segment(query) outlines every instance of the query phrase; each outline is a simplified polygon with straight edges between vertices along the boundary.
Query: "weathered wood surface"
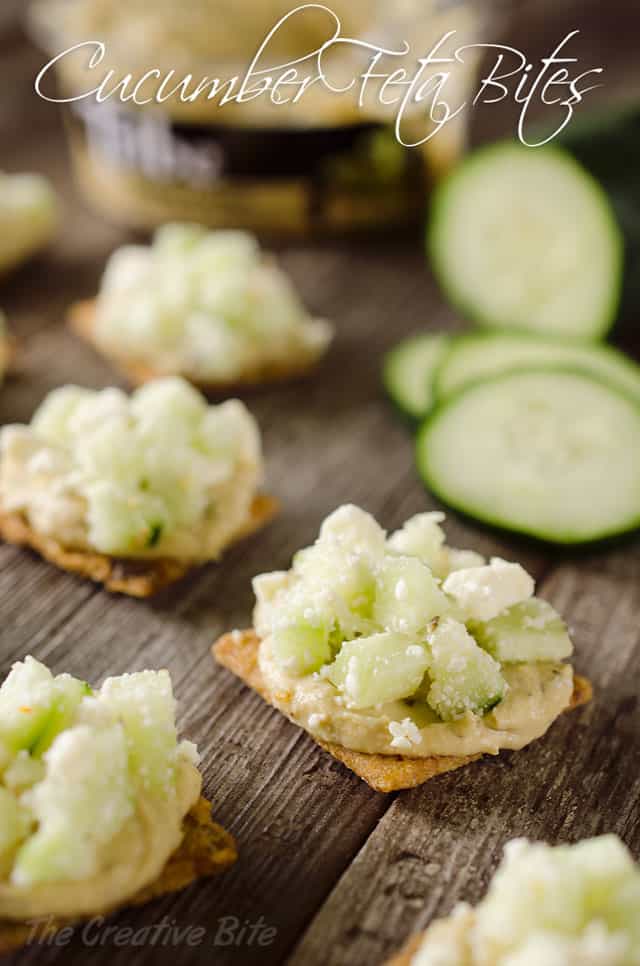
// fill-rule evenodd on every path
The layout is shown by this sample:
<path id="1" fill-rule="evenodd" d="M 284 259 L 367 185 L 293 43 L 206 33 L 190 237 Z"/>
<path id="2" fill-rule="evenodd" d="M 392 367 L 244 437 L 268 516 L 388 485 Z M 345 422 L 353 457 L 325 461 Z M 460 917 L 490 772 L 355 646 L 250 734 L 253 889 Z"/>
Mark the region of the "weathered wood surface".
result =
<path id="1" fill-rule="evenodd" d="M 210 660 L 209 644 L 221 631 L 250 622 L 252 575 L 286 565 L 296 549 L 313 539 L 322 518 L 341 501 L 361 502 L 391 528 L 414 512 L 433 505 L 415 477 L 410 437 L 380 394 L 379 368 L 382 351 L 416 328 L 460 325 L 436 293 L 415 239 L 356 245 L 292 246 L 281 255 L 312 309 L 337 321 L 338 339 L 329 359 L 309 382 L 248 397 L 264 433 L 269 489 L 282 500 L 283 513 L 267 531 L 231 551 L 220 566 L 206 568 L 150 603 L 109 596 L 87 583 L 61 573 L 29 553 L 0 544 L 0 673 L 27 652 L 91 680 L 144 667 L 169 666 L 180 703 L 180 727 L 202 750 L 206 794 L 213 800 L 217 818 L 238 837 L 241 860 L 225 877 L 114 918 L 114 923 L 137 928 L 167 920 L 207 928 L 203 941 L 195 946 L 89 947 L 79 933 L 63 948 L 31 948 L 12 957 L 16 965 L 64 962 L 279 963 L 288 959 L 296 966 L 377 964 L 418 928 L 462 898 L 475 900 L 483 891 L 505 840 L 521 833 L 560 842 L 607 830 L 618 831 L 639 856 L 640 726 L 638 715 L 640 624 L 640 539 L 600 554 L 558 560 L 536 547 L 497 537 L 452 517 L 448 529 L 452 542 L 522 560 L 541 581 L 542 592 L 567 614 L 575 630 L 578 669 L 593 678 L 598 693 L 594 704 L 560 720 L 546 738 L 520 754 L 501 755 L 397 796 L 376 795 Z M 68 180 L 66 158 L 55 111 L 32 96 L 31 83 L 40 58 L 23 45 L 0 50 L 0 84 L 13 95 L 0 102 L 0 166 L 14 170 L 36 168 L 53 176 L 65 202 L 63 225 L 56 247 L 3 285 L 0 296 L 20 343 L 17 370 L 0 392 L 0 422 L 26 420 L 49 388 L 71 380 L 98 387 L 115 383 L 114 372 L 61 326 L 68 303 L 94 293 L 107 252 L 122 241 L 122 234 L 98 221 L 79 203 Z M 219 922 L 227 915 L 254 922 L 260 916 L 278 932 L 270 946 L 214 947 Z"/>

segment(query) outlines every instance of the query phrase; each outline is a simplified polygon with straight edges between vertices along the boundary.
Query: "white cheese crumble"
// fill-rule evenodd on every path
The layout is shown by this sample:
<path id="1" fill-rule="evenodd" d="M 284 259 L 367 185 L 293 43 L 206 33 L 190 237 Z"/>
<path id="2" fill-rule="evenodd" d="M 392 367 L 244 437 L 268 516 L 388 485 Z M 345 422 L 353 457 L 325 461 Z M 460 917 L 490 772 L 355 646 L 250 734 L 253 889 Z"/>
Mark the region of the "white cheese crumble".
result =
<path id="1" fill-rule="evenodd" d="M 499 615 L 503 610 L 531 597 L 534 591 L 534 580 L 518 563 L 510 563 L 494 556 L 489 565 L 461 569 L 450 573 L 443 584 L 443 589 L 455 602 L 465 620 L 487 621 Z"/>
<path id="2" fill-rule="evenodd" d="M 401 750 L 411 750 L 412 746 L 418 746 L 421 742 L 421 736 L 420 731 L 412 720 L 408 717 L 400 721 L 393 721 L 389 722 L 388 729 L 392 736 L 391 747 Z"/>

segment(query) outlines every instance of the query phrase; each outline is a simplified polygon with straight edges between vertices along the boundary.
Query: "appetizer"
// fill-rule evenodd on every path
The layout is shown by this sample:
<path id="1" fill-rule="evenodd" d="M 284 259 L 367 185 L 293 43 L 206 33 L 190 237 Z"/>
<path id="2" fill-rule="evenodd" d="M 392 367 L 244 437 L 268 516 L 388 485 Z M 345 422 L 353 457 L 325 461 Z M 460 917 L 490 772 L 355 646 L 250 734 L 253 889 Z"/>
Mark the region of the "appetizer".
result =
<path id="1" fill-rule="evenodd" d="M 638 966 L 640 962 L 640 869 L 623 843 L 614 835 L 604 835 L 571 845 L 551 846 L 515 839 L 507 844 L 502 862 L 490 884 L 487 894 L 474 909 L 461 902 L 448 918 L 434 922 L 425 933 L 414 937 L 400 954 L 389 962 L 387 966 Z"/>
<path id="2" fill-rule="evenodd" d="M 573 652 L 566 626 L 549 603 L 533 596 L 534 581 L 520 565 L 495 558 L 487 564 L 479 554 L 446 546 L 439 512 L 416 515 L 389 538 L 370 514 L 350 505 L 339 508 L 324 521 L 317 542 L 296 554 L 291 569 L 255 577 L 254 630 L 227 634 L 214 645 L 214 656 L 373 787 L 384 792 L 420 784 L 431 777 L 505 748 L 520 749 L 543 734 L 563 711 L 590 698 L 590 686 L 563 661 Z"/>
<path id="3" fill-rule="evenodd" d="M 262 254 L 253 235 L 238 231 L 213 231 L 191 224 L 171 224 L 158 229 L 151 246 L 124 246 L 110 257 L 96 301 L 73 306 L 70 315 L 71 326 L 118 366 L 134 385 L 158 376 L 181 375 L 208 391 L 224 391 L 234 386 L 251 386 L 299 375 L 314 365 L 329 346 L 332 330 L 327 321 L 310 318 L 288 278 L 272 258 Z"/>
<path id="4" fill-rule="evenodd" d="M 14 665 L 0 691 L 0 951 L 25 941 L 36 919 L 52 916 L 54 929 L 73 920 L 105 914 L 125 904 L 134 904 L 182 887 L 202 875 L 217 873 L 235 861 L 236 851 L 232 837 L 211 820 L 209 803 L 202 799 L 197 749 L 190 741 L 178 741 L 175 722 L 175 702 L 167 670 L 141 672 L 108 678 L 98 690 L 67 674 L 55 676 L 32 656 Z"/>
<path id="5" fill-rule="evenodd" d="M 64 569 L 82 574 L 114 590 L 134 596 L 147 596 L 185 575 L 192 566 L 216 559 L 229 544 L 263 525 L 275 513 L 274 501 L 258 493 L 263 471 L 259 431 L 253 418 L 241 402 L 233 400 L 211 407 L 197 390 L 179 378 L 154 381 L 129 396 L 114 387 L 99 392 L 70 385 L 54 390 L 41 404 L 29 425 L 10 425 L 0 429 L 0 534 L 9 542 L 28 545 Z"/>
<path id="6" fill-rule="evenodd" d="M 46 179 L 37 174 L 7 174 L 0 171 L 0 276 L 7 273 L 46 245 L 51 239 L 55 230 L 57 218 L 57 202 L 52 188 Z"/>

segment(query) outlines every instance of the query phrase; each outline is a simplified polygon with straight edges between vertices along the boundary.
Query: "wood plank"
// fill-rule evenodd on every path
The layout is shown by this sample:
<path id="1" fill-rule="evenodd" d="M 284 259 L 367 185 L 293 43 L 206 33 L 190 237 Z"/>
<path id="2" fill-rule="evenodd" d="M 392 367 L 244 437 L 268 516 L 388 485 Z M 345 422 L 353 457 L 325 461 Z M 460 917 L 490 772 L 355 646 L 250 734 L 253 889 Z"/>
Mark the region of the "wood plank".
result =
<path id="1" fill-rule="evenodd" d="M 522 752 L 506 753 L 437 779 L 420 789 L 399 795 L 331 894 L 290 959 L 291 966 L 347 966 L 382 962 L 413 932 L 424 928 L 433 918 L 448 913 L 456 900 L 477 901 L 484 892 L 506 841 L 520 835 L 553 843 L 571 841 L 605 832 L 617 832 L 640 858 L 640 711 L 639 707 L 640 673 L 637 656 L 640 645 L 640 585 L 628 581 L 622 586 L 608 579 L 568 566 L 557 569 L 542 589 L 572 624 L 576 643 L 576 668 L 592 678 L 597 694 L 592 704 L 559 720 L 548 735 Z"/>
<path id="2" fill-rule="evenodd" d="M 403 249 L 391 261 L 384 250 L 372 249 L 355 257 L 330 248 L 283 253 L 286 263 L 315 309 L 336 318 L 340 330 L 331 361 L 309 382 L 249 398 L 263 428 L 270 489 L 283 501 L 283 515 L 259 537 L 234 549 L 219 567 L 209 567 L 150 604 L 110 597 L 56 571 L 29 554 L 3 547 L 6 563 L 0 584 L 0 606 L 14 598 L 13 616 L 0 631 L 0 651 L 4 665 L 28 649 L 54 666 L 93 679 L 146 666 L 168 665 L 175 679 L 183 728 L 202 748 L 206 791 L 213 799 L 219 819 L 239 837 L 242 859 L 234 871 L 222 880 L 120 917 L 117 921 L 141 924 L 158 921 L 164 915 L 207 925 L 209 938 L 221 915 L 253 920 L 262 914 L 278 931 L 277 942 L 269 952 L 269 961 L 281 961 L 391 801 L 375 794 L 317 748 L 314 743 L 211 662 L 207 647 L 221 631 L 250 622 L 251 577 L 258 572 L 288 565 L 293 552 L 314 538 L 323 516 L 347 499 L 362 503 L 391 527 L 402 522 L 407 515 L 431 505 L 414 473 L 410 437 L 380 393 L 378 372 L 381 349 L 417 322 L 406 304 L 433 305 L 435 293 L 421 262 Z M 109 383 L 112 373 L 84 346 L 54 328 L 43 328 L 26 339 L 25 375 L 7 387 L 4 401 L 10 418 L 27 418 L 34 403 L 54 384 L 78 377 L 95 386 Z M 216 962 L 246 962 L 250 952 L 245 948 L 216 951 Z M 471 527 L 454 520 L 451 533 L 462 545 L 471 541 Z M 45 961 L 56 953 L 31 950 L 15 957 L 16 962 Z M 486 535 L 481 541 L 486 552 L 507 554 L 510 547 Z M 539 573 L 545 567 L 544 559 L 536 552 L 527 563 Z M 82 956 L 82 942 L 77 937 L 67 955 Z M 91 952 L 99 958 L 113 955 L 112 947 Z M 159 952 L 152 948 L 139 954 L 155 961 Z M 189 961 L 191 949 L 170 952 Z M 378 283 L 371 285 L 371 265 Z M 386 324 L 396 319 L 396 331 Z"/>

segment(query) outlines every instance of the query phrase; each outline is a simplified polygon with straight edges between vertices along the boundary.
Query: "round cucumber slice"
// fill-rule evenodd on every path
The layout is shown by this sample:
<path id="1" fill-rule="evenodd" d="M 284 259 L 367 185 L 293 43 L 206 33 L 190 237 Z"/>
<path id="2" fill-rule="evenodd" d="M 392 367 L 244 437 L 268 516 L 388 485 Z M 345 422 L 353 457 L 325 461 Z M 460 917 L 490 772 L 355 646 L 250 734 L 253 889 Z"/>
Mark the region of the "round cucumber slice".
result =
<path id="1" fill-rule="evenodd" d="M 434 390 L 438 399 L 456 392 L 471 383 L 512 369 L 564 365 L 589 372 L 634 397 L 640 402 L 640 366 L 621 352 L 609 346 L 533 337 L 523 333 L 495 332 L 460 336 L 455 340 L 435 375 Z"/>
<path id="2" fill-rule="evenodd" d="M 472 385 L 441 403 L 422 426 L 417 439 L 417 464 L 426 485 L 446 504 L 486 523 L 558 544 L 582 544 L 622 534 L 640 526 L 640 406 L 631 398 L 583 372 L 566 369 L 533 369 L 507 373 Z"/>
<path id="3" fill-rule="evenodd" d="M 433 402 L 432 383 L 434 375 L 449 347 L 451 340 L 447 335 L 426 333 L 411 337 L 401 342 L 386 355 L 383 367 L 383 380 L 386 391 L 393 401 L 403 413 L 412 419 L 419 420 L 427 414 Z"/>
<path id="4" fill-rule="evenodd" d="M 586 340 L 602 338 L 614 322 L 620 300 L 623 265 L 623 237 L 605 191 L 571 155 L 556 147 L 530 148 L 511 142 L 502 142 L 477 151 L 445 180 L 435 192 L 428 236 L 428 247 L 435 275 L 453 303 L 479 324 Z"/>

